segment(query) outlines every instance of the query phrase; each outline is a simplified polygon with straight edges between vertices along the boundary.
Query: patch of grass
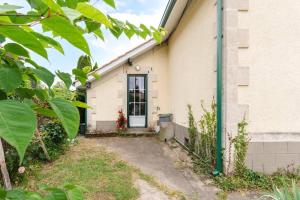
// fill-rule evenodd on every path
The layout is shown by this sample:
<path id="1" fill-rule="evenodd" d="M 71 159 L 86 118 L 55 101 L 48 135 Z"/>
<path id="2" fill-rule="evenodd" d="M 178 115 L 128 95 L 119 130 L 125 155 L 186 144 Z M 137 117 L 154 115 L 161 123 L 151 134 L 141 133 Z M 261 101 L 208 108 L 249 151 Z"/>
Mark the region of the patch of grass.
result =
<path id="1" fill-rule="evenodd" d="M 137 199 L 139 195 L 139 190 L 134 187 L 134 181 L 133 177 L 135 170 L 124 162 L 117 160 L 113 154 L 105 152 L 103 148 L 97 147 L 97 144 L 84 144 L 85 140 L 81 140 L 82 144 L 76 146 L 66 153 L 53 163 L 47 165 L 34 176 L 30 178 L 30 180 L 25 186 L 27 189 L 36 190 L 39 184 L 46 184 L 54 186 L 60 186 L 67 183 L 75 184 L 86 189 L 85 195 L 85 199 L 111 199 L 122 200 Z"/>

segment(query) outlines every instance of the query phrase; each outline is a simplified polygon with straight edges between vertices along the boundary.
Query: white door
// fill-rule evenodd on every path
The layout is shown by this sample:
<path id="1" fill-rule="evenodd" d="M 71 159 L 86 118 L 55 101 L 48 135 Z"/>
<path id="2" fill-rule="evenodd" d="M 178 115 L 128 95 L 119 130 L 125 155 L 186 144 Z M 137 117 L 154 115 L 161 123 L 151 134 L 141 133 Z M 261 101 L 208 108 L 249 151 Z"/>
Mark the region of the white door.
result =
<path id="1" fill-rule="evenodd" d="M 146 120 L 147 122 L 147 90 L 146 86 L 147 76 L 145 75 L 128 75 L 128 122 L 129 128 L 140 127 L 144 127 L 144 129 L 147 125 Z"/>

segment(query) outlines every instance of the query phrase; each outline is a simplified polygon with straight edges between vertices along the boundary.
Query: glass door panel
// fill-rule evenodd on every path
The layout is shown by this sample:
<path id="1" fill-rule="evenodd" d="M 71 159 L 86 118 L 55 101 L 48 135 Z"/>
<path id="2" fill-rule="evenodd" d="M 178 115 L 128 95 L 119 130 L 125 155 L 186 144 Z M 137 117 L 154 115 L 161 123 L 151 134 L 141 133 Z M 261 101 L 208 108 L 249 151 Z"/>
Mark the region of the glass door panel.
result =
<path id="1" fill-rule="evenodd" d="M 146 127 L 146 112 L 147 102 L 146 95 L 147 97 L 146 84 L 146 75 L 128 75 L 128 111 L 129 127 Z"/>

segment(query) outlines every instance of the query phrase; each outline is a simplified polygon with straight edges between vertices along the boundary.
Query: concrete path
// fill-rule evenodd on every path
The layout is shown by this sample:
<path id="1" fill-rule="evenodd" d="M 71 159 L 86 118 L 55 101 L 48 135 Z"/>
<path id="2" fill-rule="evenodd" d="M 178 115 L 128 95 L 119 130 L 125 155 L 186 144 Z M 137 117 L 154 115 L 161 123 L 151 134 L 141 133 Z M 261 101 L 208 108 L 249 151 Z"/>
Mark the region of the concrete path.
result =
<path id="1" fill-rule="evenodd" d="M 185 154 L 185 152 L 171 150 L 169 146 L 154 137 L 124 138 L 115 137 L 113 138 L 97 138 L 97 144 L 105 147 L 107 150 L 118 154 L 120 158 L 126 161 L 130 164 L 137 167 L 145 173 L 154 177 L 160 182 L 173 189 L 183 192 L 188 200 L 198 199 L 205 200 L 210 200 L 217 199 L 216 194 L 219 190 L 212 186 L 205 185 L 192 171 L 189 167 L 184 166 L 183 162 L 178 162 L 178 158 L 183 161 L 188 158 Z M 141 191 L 142 194 L 146 195 L 147 191 L 151 191 L 151 188 L 145 188 L 145 191 Z M 165 200 L 165 197 L 160 198 Z M 144 184 L 143 182 L 138 184 Z"/>

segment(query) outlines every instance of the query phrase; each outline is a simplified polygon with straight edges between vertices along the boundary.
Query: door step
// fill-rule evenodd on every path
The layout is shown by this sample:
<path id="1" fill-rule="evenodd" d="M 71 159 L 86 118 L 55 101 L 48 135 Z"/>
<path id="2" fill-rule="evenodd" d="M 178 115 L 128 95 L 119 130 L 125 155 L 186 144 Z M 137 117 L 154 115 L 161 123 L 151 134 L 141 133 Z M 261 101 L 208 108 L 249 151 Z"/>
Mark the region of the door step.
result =
<path id="1" fill-rule="evenodd" d="M 145 128 L 128 128 L 126 132 L 122 133 L 112 132 L 105 132 L 107 133 L 100 132 L 86 133 L 85 136 L 88 137 L 115 137 L 119 136 L 128 137 L 143 137 L 141 136 L 150 137 L 158 135 L 153 131 L 149 131 L 149 129 Z"/>

